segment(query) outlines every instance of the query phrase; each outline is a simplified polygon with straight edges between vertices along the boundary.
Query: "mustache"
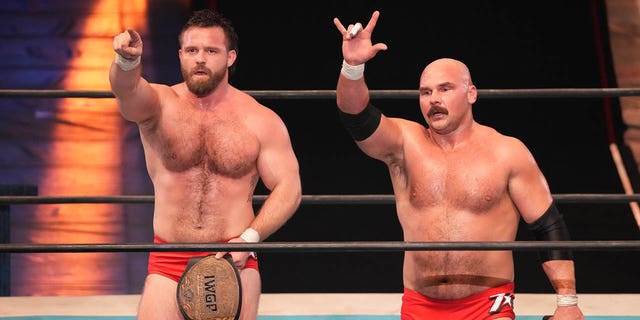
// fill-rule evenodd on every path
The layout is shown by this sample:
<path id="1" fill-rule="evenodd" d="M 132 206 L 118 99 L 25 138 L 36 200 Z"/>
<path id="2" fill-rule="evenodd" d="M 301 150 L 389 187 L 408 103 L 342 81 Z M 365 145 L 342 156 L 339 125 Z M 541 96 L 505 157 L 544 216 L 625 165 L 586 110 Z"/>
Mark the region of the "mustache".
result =
<path id="1" fill-rule="evenodd" d="M 196 68 L 192 69 L 191 74 L 194 74 L 200 72 L 204 72 L 209 75 L 211 75 L 212 71 L 209 69 L 203 66 L 198 66 L 200 67 L 194 67 Z"/>
<path id="2" fill-rule="evenodd" d="M 428 116 L 431 116 L 437 113 L 441 113 L 446 115 L 448 114 L 448 110 L 447 109 L 436 105 L 431 107 L 428 112 Z"/>

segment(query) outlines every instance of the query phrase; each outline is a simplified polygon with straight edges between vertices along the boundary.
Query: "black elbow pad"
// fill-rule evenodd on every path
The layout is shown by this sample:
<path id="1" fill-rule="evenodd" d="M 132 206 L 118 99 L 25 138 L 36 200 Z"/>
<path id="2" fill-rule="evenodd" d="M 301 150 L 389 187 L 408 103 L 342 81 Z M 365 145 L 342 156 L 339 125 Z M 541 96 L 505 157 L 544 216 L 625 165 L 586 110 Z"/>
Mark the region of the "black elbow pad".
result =
<path id="1" fill-rule="evenodd" d="M 527 226 L 531 230 L 535 236 L 536 240 L 541 241 L 566 241 L 570 240 L 570 235 L 568 229 L 562 216 L 555 205 L 554 201 L 540 218 Z M 573 256 L 572 252 L 567 250 L 550 250 L 543 253 L 539 253 L 541 261 L 543 262 L 551 260 L 572 260 Z"/>

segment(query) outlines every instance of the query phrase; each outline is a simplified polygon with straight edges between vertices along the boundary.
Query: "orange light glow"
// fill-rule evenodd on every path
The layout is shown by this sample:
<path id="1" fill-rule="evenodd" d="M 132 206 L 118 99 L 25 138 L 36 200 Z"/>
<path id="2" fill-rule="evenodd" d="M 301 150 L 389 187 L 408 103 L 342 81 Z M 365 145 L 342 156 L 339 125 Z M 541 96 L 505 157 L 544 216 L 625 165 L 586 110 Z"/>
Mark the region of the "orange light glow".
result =
<path id="1" fill-rule="evenodd" d="M 43 121 L 51 124 L 50 135 L 44 143 L 47 150 L 43 151 L 45 167 L 38 186 L 40 196 L 90 196 L 123 194 L 122 184 L 125 140 L 126 123 L 119 113 L 114 99 L 73 98 L 58 100 L 52 111 L 42 114 Z M 127 293 L 127 271 L 126 253 L 40 253 L 34 254 L 12 255 L 12 295 L 98 295 Z M 61 89 L 76 90 L 109 90 L 108 71 L 114 56 L 112 45 L 113 37 L 128 27 L 146 31 L 146 0 L 100 0 L 83 16 L 78 18 L 70 37 L 66 39 L 72 51 L 72 58 L 68 63 L 68 70 L 60 85 Z M 13 233 L 24 232 L 19 236 L 33 243 L 117 243 L 126 242 L 126 221 L 122 204 L 56 204 L 36 206 L 28 226 L 15 226 Z"/>

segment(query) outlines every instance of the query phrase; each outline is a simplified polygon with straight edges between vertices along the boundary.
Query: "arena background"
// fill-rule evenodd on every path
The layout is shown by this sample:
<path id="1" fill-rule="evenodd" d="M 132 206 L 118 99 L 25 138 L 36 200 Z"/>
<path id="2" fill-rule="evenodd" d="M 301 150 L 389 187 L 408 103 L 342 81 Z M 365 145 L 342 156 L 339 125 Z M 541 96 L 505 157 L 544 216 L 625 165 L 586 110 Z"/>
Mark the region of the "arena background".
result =
<path id="1" fill-rule="evenodd" d="M 386 43 L 389 47 L 366 65 L 366 76 L 370 89 L 416 89 L 421 71 L 428 62 L 444 56 L 463 60 L 469 67 L 478 89 L 547 88 L 601 88 L 604 83 L 615 88 L 606 28 L 606 15 L 602 1 L 473 1 L 465 2 L 363 1 L 156 1 L 148 1 L 148 30 L 144 34 L 145 47 L 144 72 L 149 81 L 171 84 L 181 81 L 177 56 L 177 33 L 191 10 L 207 7 L 217 9 L 233 21 L 241 40 L 236 72 L 229 82 L 243 90 L 334 90 L 341 62 L 341 39 L 331 20 L 337 16 L 345 23 L 368 20 L 373 10 L 382 12 L 372 41 Z M 473 108 L 477 121 L 520 139 L 529 146 L 548 180 L 553 193 L 624 193 L 608 148 L 612 140 L 619 141 L 624 130 L 617 99 L 587 98 L 495 99 L 480 98 Z M 300 167 L 304 194 L 391 194 L 392 190 L 385 165 L 362 154 L 338 122 L 334 99 L 261 99 L 262 103 L 276 111 L 288 126 Z M 400 292 L 402 288 L 402 253 L 262 253 L 260 257 L 264 293 L 291 292 Z M 393 205 L 326 205 L 302 205 L 292 219 L 267 241 L 395 241 L 403 239 Z M 0 121 L 0 184 L 37 186 L 42 166 L 29 173 L 20 157 L 31 157 L 30 164 L 48 157 L 20 147 L 22 138 L 34 140 L 45 134 L 31 135 L 28 130 L 44 130 L 26 120 L 39 105 L 53 102 L 38 100 L 13 102 L 3 98 Z M 639 252 L 580 252 L 575 253 L 579 293 L 636 292 L 640 282 L 637 277 Z M 637 226 L 627 204 L 560 203 L 574 240 L 640 240 Z M 120 172 L 122 186 L 115 194 L 152 194 L 135 126 L 126 122 L 118 138 L 125 137 L 123 153 L 128 159 Z M 2 89 L 56 89 L 60 84 L 37 76 L 11 53 L 10 45 L 2 49 L 4 75 L 0 78 Z M 101 293 L 139 293 L 145 272 L 146 254 L 131 253 L 119 255 L 126 267 L 101 280 L 100 286 L 125 282 L 129 285 L 111 287 Z M 151 205 L 124 205 L 119 234 L 110 241 L 151 242 Z M 553 292 L 533 252 L 515 252 L 516 291 L 534 293 Z M 47 259 L 34 255 L 22 262 L 24 255 L 12 254 L 10 284 L 4 293 L 25 295 L 51 292 L 32 290 L 39 285 L 30 280 L 36 269 L 27 274 L 24 268 Z M 56 2 L 27 2 L 7 1 L 0 5 L 0 13 L 8 27 L 17 11 L 28 22 L 44 17 L 41 7 L 52 8 Z M 12 205 L 9 223 L 13 243 L 38 239 L 24 236 L 38 210 Z M 381 99 L 372 101 L 386 114 L 423 122 L 416 100 Z M 1 28 L 9 44 L 28 36 L 29 23 L 20 28 Z M 70 210 L 79 216 L 91 215 L 92 210 L 72 209 L 58 205 L 55 210 Z M 532 240 L 525 226 L 521 225 L 518 240 Z M 48 286 L 72 286 L 78 284 L 51 281 Z M 267 192 L 259 185 L 258 195 Z M 100 273 L 100 265 L 92 272 Z M 39 71 L 46 76 L 50 70 Z"/>

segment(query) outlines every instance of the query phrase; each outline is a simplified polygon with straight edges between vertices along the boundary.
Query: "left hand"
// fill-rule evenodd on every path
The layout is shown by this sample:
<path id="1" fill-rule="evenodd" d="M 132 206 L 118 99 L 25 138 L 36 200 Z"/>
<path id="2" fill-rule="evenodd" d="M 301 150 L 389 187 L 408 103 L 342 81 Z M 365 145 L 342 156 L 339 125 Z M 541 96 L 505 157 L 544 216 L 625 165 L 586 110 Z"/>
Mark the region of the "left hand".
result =
<path id="1" fill-rule="evenodd" d="M 580 309 L 577 305 L 575 306 L 571 306 L 557 307 L 553 315 L 549 320 L 584 320 L 584 315 Z"/>

